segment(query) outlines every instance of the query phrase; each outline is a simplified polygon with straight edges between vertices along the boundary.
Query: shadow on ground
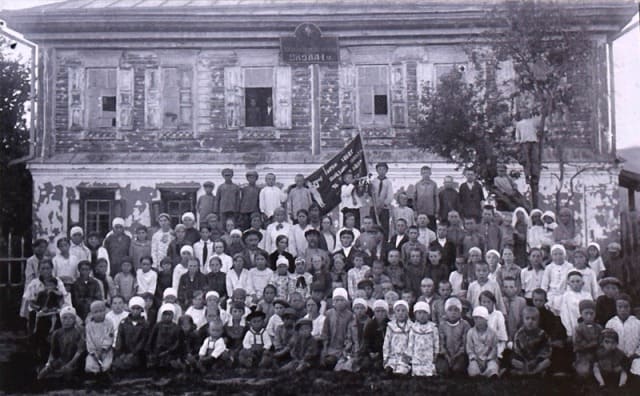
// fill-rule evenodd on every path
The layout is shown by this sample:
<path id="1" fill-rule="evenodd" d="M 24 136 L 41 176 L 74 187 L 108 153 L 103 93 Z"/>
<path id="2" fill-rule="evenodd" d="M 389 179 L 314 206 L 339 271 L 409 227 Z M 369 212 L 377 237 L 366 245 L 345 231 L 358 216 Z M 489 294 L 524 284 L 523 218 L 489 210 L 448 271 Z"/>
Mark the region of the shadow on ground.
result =
<path id="1" fill-rule="evenodd" d="M 413 394 L 432 395 L 498 396 L 534 396 L 573 395 L 590 396 L 594 395 L 637 396 L 640 392 L 640 380 L 622 389 L 600 389 L 592 383 L 581 383 L 570 377 L 538 379 L 505 378 L 497 380 L 479 380 L 464 378 L 459 379 L 395 377 L 382 374 L 357 374 L 314 371 L 298 374 L 282 374 L 274 371 L 224 370 L 205 375 L 198 374 L 159 376 L 155 373 L 148 372 L 126 373 L 104 381 L 77 377 L 73 381 L 51 380 L 36 382 L 33 356 L 30 352 L 25 338 L 4 332 L 0 334 L 2 347 L 0 351 L 0 391 L 11 393 L 46 393 L 57 394 L 84 393 L 90 390 L 92 394 L 126 395 L 133 394 L 165 394 L 260 395 L 369 395 L 409 395 Z"/>

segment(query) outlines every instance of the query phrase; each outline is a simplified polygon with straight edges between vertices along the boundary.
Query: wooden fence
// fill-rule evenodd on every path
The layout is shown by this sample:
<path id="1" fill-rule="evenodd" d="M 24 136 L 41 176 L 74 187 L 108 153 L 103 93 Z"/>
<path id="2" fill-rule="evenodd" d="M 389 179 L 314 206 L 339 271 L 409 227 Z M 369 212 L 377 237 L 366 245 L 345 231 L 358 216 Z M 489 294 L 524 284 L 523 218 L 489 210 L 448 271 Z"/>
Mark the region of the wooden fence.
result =
<path id="1" fill-rule="evenodd" d="M 0 324 L 15 323 L 18 317 L 24 285 L 24 270 L 26 263 L 27 257 L 25 257 L 25 241 L 24 237 L 17 238 L 9 233 L 6 246 L 0 252 Z"/>
<path id="2" fill-rule="evenodd" d="M 629 270 L 630 283 L 626 291 L 634 297 L 634 301 L 640 301 L 640 267 L 639 263 L 640 253 L 640 220 L 638 211 L 626 211 L 621 211 L 621 238 L 622 252 Z"/>

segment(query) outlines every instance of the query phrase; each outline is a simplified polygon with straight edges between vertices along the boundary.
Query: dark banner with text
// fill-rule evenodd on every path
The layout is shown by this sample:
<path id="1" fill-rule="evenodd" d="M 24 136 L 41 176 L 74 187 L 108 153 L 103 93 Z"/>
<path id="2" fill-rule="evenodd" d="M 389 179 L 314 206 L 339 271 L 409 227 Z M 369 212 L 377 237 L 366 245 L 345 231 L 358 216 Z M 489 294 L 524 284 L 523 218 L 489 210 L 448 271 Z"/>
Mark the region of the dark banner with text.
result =
<path id="1" fill-rule="evenodd" d="M 306 178 L 310 187 L 315 189 L 323 201 L 322 214 L 326 214 L 339 205 L 340 199 L 342 180 L 342 176 L 345 171 L 350 170 L 354 176 L 354 180 L 365 178 L 367 175 L 367 170 L 364 158 L 364 154 L 362 142 L 360 135 L 357 135 L 346 147 L 321 167 Z"/>

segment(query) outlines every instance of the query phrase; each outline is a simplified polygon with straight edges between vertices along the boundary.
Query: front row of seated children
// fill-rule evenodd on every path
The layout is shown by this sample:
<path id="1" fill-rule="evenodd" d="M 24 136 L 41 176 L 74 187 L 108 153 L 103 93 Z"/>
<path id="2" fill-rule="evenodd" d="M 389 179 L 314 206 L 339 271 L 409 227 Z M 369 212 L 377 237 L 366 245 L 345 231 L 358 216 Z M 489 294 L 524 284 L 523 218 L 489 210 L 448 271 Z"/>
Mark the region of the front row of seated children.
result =
<path id="1" fill-rule="evenodd" d="M 363 297 L 354 299 L 349 310 L 348 292 L 343 288 L 336 288 L 332 295 L 332 306 L 325 311 L 323 327 L 313 335 L 316 319 L 299 312 L 283 300 L 276 300 L 270 320 L 262 310 L 248 310 L 245 305 L 246 293 L 233 292 L 228 312 L 219 308 L 219 294 L 208 291 L 204 306 L 202 292 L 194 292 L 194 308 L 208 310 L 198 325 L 190 315 L 181 315 L 176 323 L 177 306 L 168 298 L 159 309 L 157 322 L 147 320 L 146 301 L 137 295 L 129 300 L 129 315 L 120 321 L 117 331 L 111 321 L 105 318 L 106 308 L 102 301 L 93 301 L 84 330 L 74 308 L 67 306 L 60 311 L 61 327 L 52 334 L 49 358 L 38 377 L 71 377 L 84 365 L 84 372 L 95 374 L 152 368 L 159 375 L 171 370 L 209 372 L 215 369 L 236 367 L 277 369 L 286 372 L 298 372 L 313 368 L 357 372 L 384 370 L 389 373 L 414 376 L 455 375 L 498 377 L 507 371 L 516 376 L 539 376 L 553 370 L 572 347 L 575 358 L 573 366 L 579 378 L 593 377 L 599 385 L 612 384 L 623 386 L 627 381 L 630 361 L 632 374 L 638 375 L 640 346 L 640 329 L 640 321 L 630 314 L 629 297 L 622 294 L 616 298 L 616 316 L 607 322 L 605 330 L 595 320 L 595 302 L 586 299 L 579 302 L 579 319 L 569 340 L 557 330 L 560 319 L 546 309 L 546 294 L 541 288 L 532 292 L 533 306 L 524 306 L 521 311 L 521 325 L 504 346 L 500 328 L 493 323 L 496 316 L 504 322 L 501 312 L 494 309 L 496 299 L 490 291 L 480 293 L 478 305 L 469 312 L 458 297 L 448 297 L 444 303 L 439 324 L 431 320 L 432 305 L 420 300 L 412 306 L 405 300 L 394 301 L 391 312 L 385 300 L 375 300 L 371 306 Z"/>

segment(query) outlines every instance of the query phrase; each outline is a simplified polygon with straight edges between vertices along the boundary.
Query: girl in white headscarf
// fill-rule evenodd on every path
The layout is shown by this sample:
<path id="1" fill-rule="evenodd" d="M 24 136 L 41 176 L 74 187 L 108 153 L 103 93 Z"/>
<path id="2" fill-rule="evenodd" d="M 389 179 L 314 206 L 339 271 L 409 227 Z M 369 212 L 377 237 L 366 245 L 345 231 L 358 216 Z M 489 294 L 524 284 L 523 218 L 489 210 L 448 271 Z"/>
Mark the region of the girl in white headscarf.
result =
<path id="1" fill-rule="evenodd" d="M 594 271 L 598 280 L 603 279 L 606 269 L 605 265 L 602 259 L 600 249 L 600 245 L 595 242 L 589 243 L 587 248 L 588 262 L 589 267 Z"/>
<path id="2" fill-rule="evenodd" d="M 556 244 L 551 247 L 551 262 L 545 268 L 541 285 L 541 288 L 547 292 L 547 304 L 550 310 L 558 317 L 562 296 L 566 289 L 567 283 L 567 274 L 575 267 L 566 260 L 566 250 L 564 246 L 560 244 Z"/>
<path id="3" fill-rule="evenodd" d="M 527 236 L 527 241 L 528 249 L 536 248 L 540 249 L 544 246 L 551 246 L 551 241 L 547 239 L 542 218 L 543 211 L 537 209 L 533 209 L 530 214 L 530 225 Z"/>

